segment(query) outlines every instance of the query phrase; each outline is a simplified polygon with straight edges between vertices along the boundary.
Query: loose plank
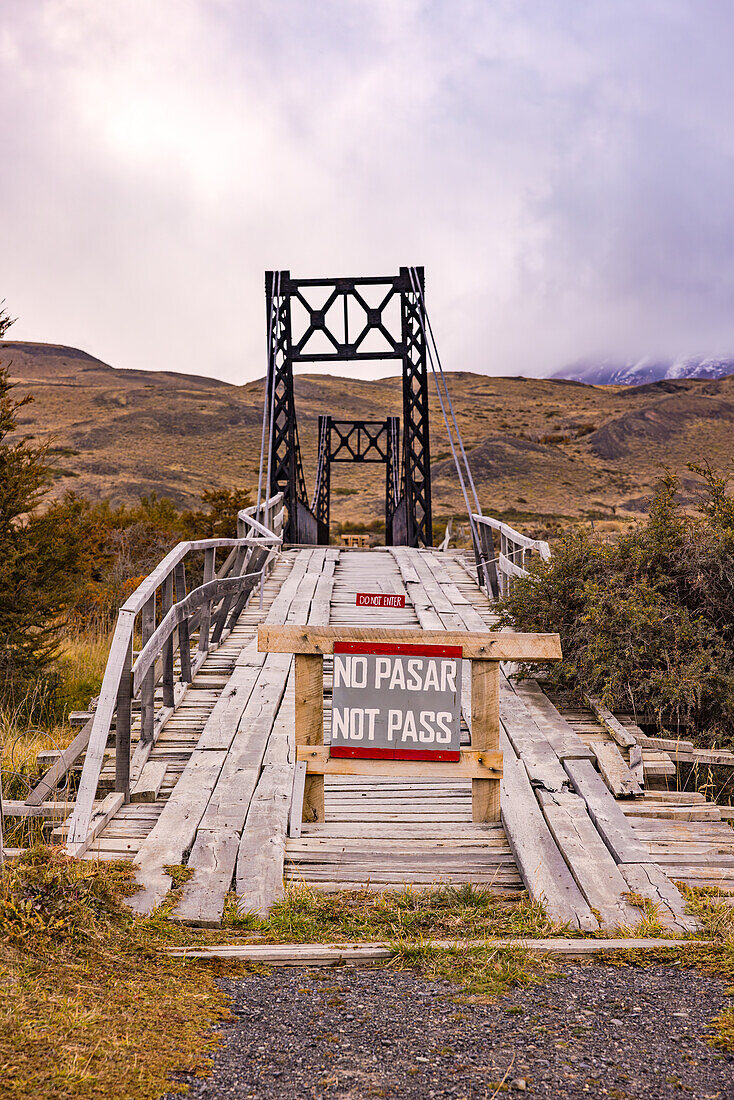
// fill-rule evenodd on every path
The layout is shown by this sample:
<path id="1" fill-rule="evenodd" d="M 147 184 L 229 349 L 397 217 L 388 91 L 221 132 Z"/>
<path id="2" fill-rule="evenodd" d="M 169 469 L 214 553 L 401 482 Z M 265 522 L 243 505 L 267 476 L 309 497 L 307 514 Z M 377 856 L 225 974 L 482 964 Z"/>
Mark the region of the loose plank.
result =
<path id="1" fill-rule="evenodd" d="M 637 743 L 636 739 L 609 710 L 595 697 L 587 695 L 586 700 L 600 722 L 607 730 L 619 746 L 626 749 L 630 748 Z"/>
<path id="2" fill-rule="evenodd" d="M 575 794 L 547 792 L 539 789 L 537 795 L 549 828 L 579 888 L 590 906 L 599 913 L 603 927 L 620 927 L 633 926 L 640 920 L 640 912 L 625 899 L 629 888 L 610 853 L 592 823 L 583 800 Z"/>
<path id="3" fill-rule="evenodd" d="M 503 730 L 500 740 L 504 761 L 504 773 L 502 781 L 501 814 L 507 838 L 524 883 L 533 898 L 542 902 L 551 920 L 588 931 L 597 930 L 598 923 L 567 866 L 540 810 L 526 773 Z"/>
<path id="4" fill-rule="evenodd" d="M 616 745 L 600 742 L 594 742 L 591 747 L 606 785 L 614 796 L 619 798 L 638 797 L 642 795 L 642 789 L 635 776 L 628 767 Z"/>

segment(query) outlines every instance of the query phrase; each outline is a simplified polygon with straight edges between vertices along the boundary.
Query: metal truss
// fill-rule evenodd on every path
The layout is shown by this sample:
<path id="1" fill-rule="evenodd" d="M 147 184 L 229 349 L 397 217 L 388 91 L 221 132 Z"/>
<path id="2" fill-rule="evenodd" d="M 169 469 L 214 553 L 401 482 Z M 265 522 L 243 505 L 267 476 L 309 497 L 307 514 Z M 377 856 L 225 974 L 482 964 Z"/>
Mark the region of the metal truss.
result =
<path id="1" fill-rule="evenodd" d="M 424 270 L 420 267 L 413 269 L 419 283 L 420 293 L 414 292 L 412 288 L 401 295 L 403 344 L 405 348 L 403 362 L 403 494 L 406 506 L 406 544 L 412 546 L 433 545 L 432 522 L 428 399 L 427 358 L 425 340 L 425 319 L 423 310 L 424 290 Z"/>
<path id="2" fill-rule="evenodd" d="M 284 491 L 288 517 L 284 537 L 289 542 L 324 541 L 324 522 L 328 538 L 329 468 L 331 461 L 385 461 L 389 483 L 386 495 L 390 503 L 390 537 L 409 545 L 432 545 L 432 533 L 426 349 L 423 334 L 423 268 L 411 269 L 420 286 L 420 295 L 413 287 L 407 266 L 396 275 L 383 278 L 292 279 L 289 271 L 265 273 L 269 331 L 268 396 L 273 425 L 269 444 L 270 492 Z M 399 423 L 396 437 L 387 422 L 341 421 L 320 417 L 317 486 L 310 508 L 307 500 L 299 445 L 293 386 L 293 367 L 296 363 L 377 361 L 402 360 L 403 390 L 403 436 L 402 463 L 398 456 Z M 321 432 L 324 419 L 330 419 L 329 437 L 341 425 L 346 433 L 337 448 L 340 457 L 324 458 Z"/>
<path id="3" fill-rule="evenodd" d="M 385 545 L 393 545 L 393 517 L 400 502 L 399 444 L 400 426 L 399 417 L 388 417 L 385 421 L 337 420 L 323 414 L 319 418 L 319 451 L 316 484 L 311 506 L 318 526 L 319 542 L 328 544 L 330 516 L 330 469 L 332 463 L 385 463 L 386 469 L 385 516 Z"/>

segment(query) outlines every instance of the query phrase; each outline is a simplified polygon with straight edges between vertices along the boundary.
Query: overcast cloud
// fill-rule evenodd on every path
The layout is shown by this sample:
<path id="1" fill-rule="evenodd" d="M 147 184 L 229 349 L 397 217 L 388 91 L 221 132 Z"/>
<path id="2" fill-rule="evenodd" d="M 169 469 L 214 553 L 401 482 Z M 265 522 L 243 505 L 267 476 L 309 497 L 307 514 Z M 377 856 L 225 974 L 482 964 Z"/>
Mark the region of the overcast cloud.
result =
<path id="1" fill-rule="evenodd" d="M 116 366 L 188 371 L 243 382 L 264 373 L 263 269 L 287 267 L 296 275 L 388 274 L 402 264 L 425 264 L 428 303 L 446 366 L 492 373 L 546 373 L 580 357 L 734 353 L 734 4 L 729 0 L 99 0 L 0 0 L 0 295 L 20 318 L 10 336 L 79 346 Z"/>

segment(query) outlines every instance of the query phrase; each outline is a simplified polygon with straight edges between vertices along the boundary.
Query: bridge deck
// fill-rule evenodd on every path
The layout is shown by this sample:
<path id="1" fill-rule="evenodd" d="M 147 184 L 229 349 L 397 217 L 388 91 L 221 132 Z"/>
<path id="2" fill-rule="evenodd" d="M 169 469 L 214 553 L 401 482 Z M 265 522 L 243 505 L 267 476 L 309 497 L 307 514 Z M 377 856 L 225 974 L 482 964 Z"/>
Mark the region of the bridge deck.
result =
<path id="1" fill-rule="evenodd" d="M 165 725 L 150 758 L 166 766 L 163 784 L 155 799 L 121 807 L 89 850 L 89 857 L 135 860 L 142 889 L 131 904 L 142 913 L 163 902 L 172 882 L 165 866 L 186 862 L 193 872 L 176 910 L 182 920 L 216 925 L 233 883 L 245 910 L 265 909 L 282 893 L 283 881 L 304 881 L 322 890 L 474 882 L 517 899 L 525 887 L 545 900 L 550 915 L 585 929 L 599 927 L 593 909 L 607 926 L 633 922 L 640 913 L 627 902 L 626 891 L 643 892 L 659 905 L 669 926 L 679 930 L 690 924 L 671 880 L 734 890 L 734 833 L 701 795 L 646 790 L 643 797 L 614 801 L 594 766 L 593 746 L 615 744 L 592 712 L 570 711 L 567 721 L 535 684 L 502 679 L 503 824 L 479 825 L 471 823 L 470 781 L 345 778 L 326 780 L 326 822 L 303 826 L 300 838 L 286 835 L 294 766 L 294 682 L 291 656 L 257 653 L 255 637 L 259 622 L 394 626 L 433 629 L 487 630 L 495 620 L 489 601 L 456 554 L 402 549 L 361 551 L 317 548 L 283 552 L 264 587 L 262 606 L 256 592 L 227 640 L 208 656 L 180 707 Z M 357 590 L 406 594 L 405 609 L 355 608 Z M 329 740 L 331 668 L 325 661 L 325 740 Z M 100 794 L 114 782 L 112 761 L 102 772 Z"/>

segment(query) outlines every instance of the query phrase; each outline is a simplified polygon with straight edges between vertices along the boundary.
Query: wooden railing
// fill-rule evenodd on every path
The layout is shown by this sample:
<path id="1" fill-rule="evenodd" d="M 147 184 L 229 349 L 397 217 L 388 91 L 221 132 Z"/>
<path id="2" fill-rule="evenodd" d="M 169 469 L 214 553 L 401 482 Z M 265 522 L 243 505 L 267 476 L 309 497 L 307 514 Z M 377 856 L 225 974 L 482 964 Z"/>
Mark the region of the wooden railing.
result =
<path id="1" fill-rule="evenodd" d="M 514 578 L 527 575 L 527 562 L 535 555 L 546 561 L 550 559 L 551 553 L 547 542 L 529 538 L 506 524 L 493 518 L 474 514 L 472 518 L 475 525 L 479 546 L 476 550 L 479 583 L 495 598 L 502 598 L 508 595 Z"/>
<path id="2" fill-rule="evenodd" d="M 219 645 L 229 633 L 253 590 L 269 568 L 273 554 L 283 541 L 283 494 L 278 494 L 259 507 L 244 509 L 238 515 L 236 539 L 214 539 L 180 542 L 143 581 L 120 609 L 95 713 L 83 732 L 85 744 L 76 745 L 76 758 L 87 748 L 74 810 L 69 821 L 67 848 L 71 854 L 82 855 L 100 830 L 123 803 L 130 800 L 131 788 L 137 783 L 159 733 L 178 706 L 209 651 Z M 95 810 L 94 801 L 113 723 L 115 732 L 115 790 Z M 187 592 L 186 566 L 203 553 L 203 582 Z M 58 782 L 62 774 L 47 774 L 31 796 L 37 805 Z M 139 739 L 132 750 L 133 708 L 139 703 Z M 229 551 L 218 572 L 216 563 L 217 551 Z M 136 653 L 133 647 L 138 641 L 141 649 Z"/>

